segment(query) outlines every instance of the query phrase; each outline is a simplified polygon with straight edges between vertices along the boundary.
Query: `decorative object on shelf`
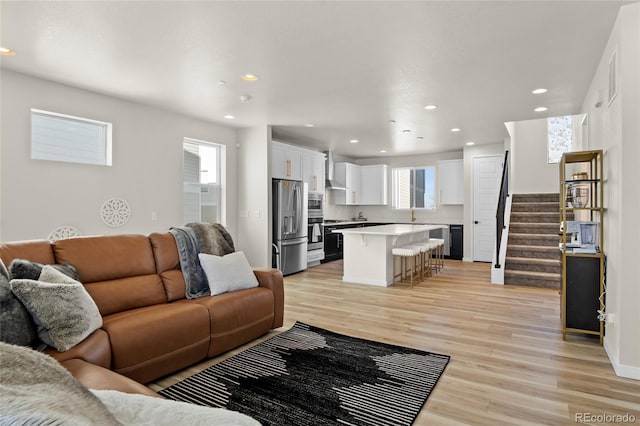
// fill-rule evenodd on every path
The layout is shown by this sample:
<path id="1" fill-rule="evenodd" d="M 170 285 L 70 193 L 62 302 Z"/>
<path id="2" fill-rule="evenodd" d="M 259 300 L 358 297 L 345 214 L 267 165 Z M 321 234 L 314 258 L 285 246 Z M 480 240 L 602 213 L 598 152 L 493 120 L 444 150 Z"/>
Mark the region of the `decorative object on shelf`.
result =
<path id="1" fill-rule="evenodd" d="M 590 194 L 590 188 L 588 183 L 575 183 L 570 185 L 568 193 L 570 198 L 571 206 L 574 208 L 583 208 L 587 206 L 589 202 Z"/>
<path id="2" fill-rule="evenodd" d="M 586 172 L 576 172 L 572 174 L 572 180 L 587 180 L 588 178 L 588 173 Z"/>
<path id="3" fill-rule="evenodd" d="M 107 225 L 111 227 L 119 227 L 124 225 L 129 219 L 131 211 L 128 202 L 121 198 L 112 198 L 105 201 L 101 207 L 100 214 L 102 221 Z"/>
<path id="4" fill-rule="evenodd" d="M 80 231 L 76 228 L 72 226 L 67 225 L 63 225 L 56 228 L 50 232 L 47 238 L 51 243 L 57 240 L 69 238 L 76 237 L 81 235 Z"/>

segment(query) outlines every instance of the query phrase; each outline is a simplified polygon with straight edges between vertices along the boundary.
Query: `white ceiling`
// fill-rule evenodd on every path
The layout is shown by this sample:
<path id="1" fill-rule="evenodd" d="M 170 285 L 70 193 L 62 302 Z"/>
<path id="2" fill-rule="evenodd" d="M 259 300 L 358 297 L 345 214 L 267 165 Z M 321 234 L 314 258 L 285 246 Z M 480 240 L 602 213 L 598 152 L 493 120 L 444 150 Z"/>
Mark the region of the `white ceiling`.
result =
<path id="1" fill-rule="evenodd" d="M 159 107 L 235 127 L 273 124 L 274 137 L 356 158 L 460 150 L 468 140 L 480 144 L 501 142 L 507 134 L 503 122 L 578 113 L 620 6 L 630 1 L 415 1 L 341 2 L 335 1 L 271 2 L 220 1 L 216 2 L 160 1 L 126 2 L 0 2 L 1 46 L 13 49 L 16 55 L 2 58 L 1 67 Z M 259 80 L 251 84 L 240 79 L 242 73 L 257 73 Z M 533 96 L 531 89 L 547 87 L 547 94 Z M 548 106 L 548 112 L 534 113 L 536 106 Z M 426 104 L 439 105 L 435 111 L 424 110 Z M 241 102 L 240 95 L 251 95 L 251 101 Z M 222 118 L 227 113 L 235 116 L 234 121 Z M 457 133 L 449 132 L 454 126 L 463 129 Z"/>

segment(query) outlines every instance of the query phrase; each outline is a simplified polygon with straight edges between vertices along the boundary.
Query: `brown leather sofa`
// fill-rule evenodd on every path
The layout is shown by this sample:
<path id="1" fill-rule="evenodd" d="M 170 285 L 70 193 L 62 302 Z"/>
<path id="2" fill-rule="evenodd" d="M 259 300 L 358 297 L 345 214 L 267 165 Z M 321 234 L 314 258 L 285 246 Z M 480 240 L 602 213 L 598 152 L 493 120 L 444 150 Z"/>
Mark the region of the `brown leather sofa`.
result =
<path id="1" fill-rule="evenodd" d="M 86 289 L 96 303 L 103 318 L 103 326 L 70 350 L 61 353 L 49 347 L 46 352 L 58 360 L 76 376 L 82 375 L 108 389 L 113 378 L 117 382 L 117 376 L 110 377 L 98 367 L 119 373 L 141 383 L 146 383 L 248 342 L 283 324 L 284 295 L 282 274 L 274 269 L 254 269 L 259 287 L 189 300 L 185 299 L 185 284 L 180 267 L 175 238 L 168 232 L 145 235 L 126 235 L 83 237 L 59 240 L 55 242 L 39 241 L 0 243 L 0 257 L 7 266 L 15 257 L 46 264 L 61 263 L 75 266 Z"/>

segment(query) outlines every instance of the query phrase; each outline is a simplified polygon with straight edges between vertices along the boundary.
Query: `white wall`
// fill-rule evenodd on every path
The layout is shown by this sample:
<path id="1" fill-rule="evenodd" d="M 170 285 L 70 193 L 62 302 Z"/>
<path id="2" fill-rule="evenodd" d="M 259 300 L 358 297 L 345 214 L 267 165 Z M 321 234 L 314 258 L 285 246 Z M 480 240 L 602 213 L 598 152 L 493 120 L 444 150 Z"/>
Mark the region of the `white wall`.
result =
<path id="1" fill-rule="evenodd" d="M 1 201 L 0 230 L 3 241 L 46 238 L 53 229 L 61 225 L 75 226 L 85 235 L 132 233 L 146 233 L 165 230 L 182 224 L 182 143 L 184 136 L 227 145 L 226 205 L 228 212 L 226 226 L 234 238 L 237 234 L 236 217 L 236 177 L 235 130 L 215 124 L 84 90 L 8 71 L 2 70 L 0 102 L 2 111 L 0 197 Z M 113 123 L 113 166 L 109 167 L 36 160 L 30 158 L 30 108 L 36 108 Z M 112 228 L 102 223 L 99 215 L 100 209 L 105 199 L 119 196 L 128 201 L 132 211 L 130 219 L 123 227 Z M 157 221 L 151 221 L 151 212 L 157 212 Z"/>
<path id="2" fill-rule="evenodd" d="M 604 187 L 605 205 L 604 228 L 605 238 L 604 251 L 607 256 L 607 282 L 606 311 L 616 316 L 613 323 L 607 323 L 604 342 L 607 352 L 618 375 L 640 379 L 640 309 L 640 266 L 637 247 L 640 236 L 638 217 L 640 210 L 640 143 L 640 18 L 640 3 L 622 7 L 583 104 L 583 112 L 587 114 L 587 149 L 604 149 Z M 618 61 L 618 94 L 608 103 L 609 61 L 616 49 Z"/>
<path id="3" fill-rule="evenodd" d="M 559 193 L 559 188 L 558 184 L 559 168 L 558 164 L 548 164 L 547 137 L 547 119 L 541 119 L 522 121 L 512 123 L 510 152 L 512 176 L 511 177 L 512 193 L 520 194 L 535 193 Z"/>
<path id="4" fill-rule="evenodd" d="M 473 216 L 474 212 L 473 205 L 473 194 L 474 190 L 473 183 L 473 159 L 477 157 L 481 157 L 493 155 L 504 155 L 505 147 L 504 142 L 494 144 L 467 146 L 464 150 L 464 171 L 465 205 L 463 221 L 463 260 L 468 261 L 473 261 L 473 228 Z"/>
<path id="5" fill-rule="evenodd" d="M 237 165 L 238 187 L 238 236 L 236 248 L 243 251 L 252 266 L 259 267 L 271 267 L 271 177 L 269 168 L 270 160 L 271 126 L 257 126 L 252 128 L 241 129 L 238 133 L 238 158 Z"/>
<path id="6" fill-rule="evenodd" d="M 435 178 L 436 192 L 438 191 L 438 160 L 462 159 L 462 152 L 456 151 L 443 153 L 408 156 L 363 159 L 355 161 L 356 164 L 364 165 L 379 164 L 385 164 L 389 165 L 388 188 L 388 195 L 389 203 L 385 206 L 355 206 L 355 213 L 362 211 L 363 215 L 371 221 L 380 221 L 402 223 L 410 223 L 412 214 L 407 210 L 393 210 L 391 201 L 392 191 L 392 168 L 403 167 L 411 167 L 432 166 L 436 168 Z M 460 205 L 441 205 L 436 196 L 436 211 L 415 211 L 416 222 L 439 224 L 462 224 L 464 206 Z"/>

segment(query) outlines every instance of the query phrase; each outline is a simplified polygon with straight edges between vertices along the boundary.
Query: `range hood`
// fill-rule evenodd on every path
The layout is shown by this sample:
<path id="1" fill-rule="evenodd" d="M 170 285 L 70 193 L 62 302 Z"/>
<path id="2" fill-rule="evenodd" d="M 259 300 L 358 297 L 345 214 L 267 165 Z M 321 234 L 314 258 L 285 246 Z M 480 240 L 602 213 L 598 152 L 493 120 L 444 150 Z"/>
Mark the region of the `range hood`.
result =
<path id="1" fill-rule="evenodd" d="M 325 188 L 335 190 L 346 190 L 345 184 L 339 182 L 334 179 L 334 168 L 333 153 L 330 151 L 325 151 L 325 169 L 326 175 Z"/>

